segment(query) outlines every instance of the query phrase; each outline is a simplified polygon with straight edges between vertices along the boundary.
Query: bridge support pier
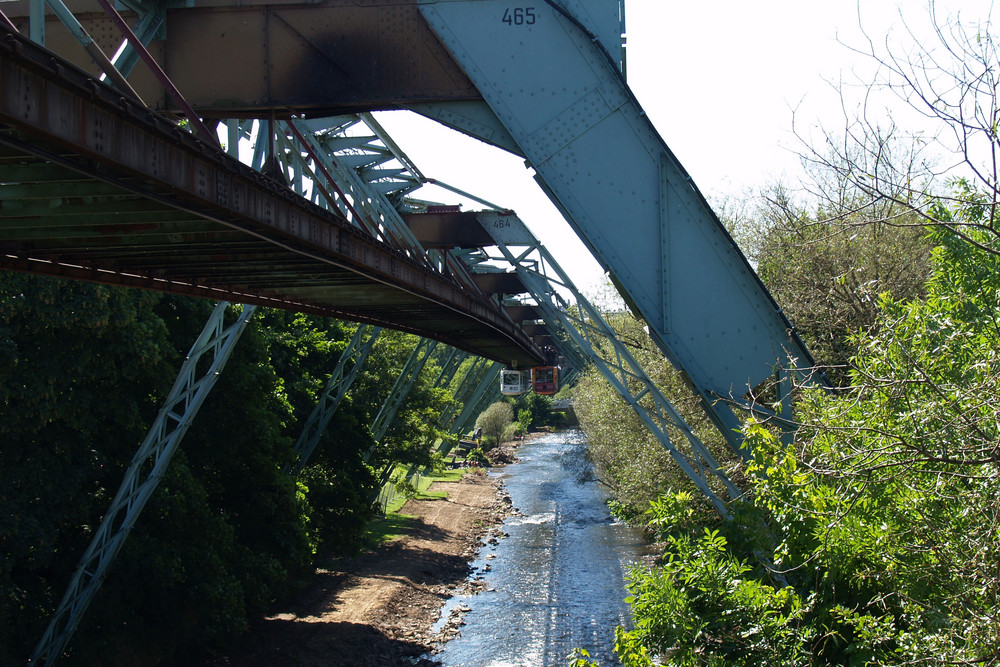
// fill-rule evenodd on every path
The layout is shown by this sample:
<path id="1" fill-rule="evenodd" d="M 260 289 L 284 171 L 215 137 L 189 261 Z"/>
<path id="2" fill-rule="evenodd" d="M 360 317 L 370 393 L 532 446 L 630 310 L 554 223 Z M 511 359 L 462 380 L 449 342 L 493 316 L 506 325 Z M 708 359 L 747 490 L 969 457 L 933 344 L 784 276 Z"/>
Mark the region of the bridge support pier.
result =
<path id="1" fill-rule="evenodd" d="M 318 398 L 317 403 L 307 420 L 293 450 L 299 459 L 290 473 L 296 475 L 304 468 L 337 409 L 365 363 L 382 329 L 369 325 L 360 325 L 348 345 L 343 352 L 324 390 Z"/>
<path id="2" fill-rule="evenodd" d="M 182 365 L 174 384 L 147 435 L 127 469 L 122 483 L 88 548 L 81 559 L 64 596 L 31 657 L 31 662 L 51 666 L 57 662 L 134 525 L 139 515 L 163 476 L 167 466 L 205 399 L 215 384 L 256 307 L 244 305 L 235 322 L 226 327 L 223 322 L 229 303 L 219 302 Z M 202 374 L 197 374 L 198 364 L 207 353 L 212 361 Z"/>

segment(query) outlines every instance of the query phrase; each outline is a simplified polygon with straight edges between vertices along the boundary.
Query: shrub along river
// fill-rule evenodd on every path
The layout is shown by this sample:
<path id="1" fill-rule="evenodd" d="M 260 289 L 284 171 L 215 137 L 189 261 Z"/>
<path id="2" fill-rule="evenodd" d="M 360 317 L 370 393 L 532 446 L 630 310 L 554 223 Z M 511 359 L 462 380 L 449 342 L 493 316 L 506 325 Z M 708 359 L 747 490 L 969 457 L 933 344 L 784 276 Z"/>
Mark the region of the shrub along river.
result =
<path id="1" fill-rule="evenodd" d="M 486 590 L 478 594 L 453 598 L 444 608 L 441 625 L 455 608 L 468 609 L 461 635 L 449 641 L 435 658 L 447 667 L 526 667 L 563 666 L 574 647 L 586 648 L 604 666 L 618 664 L 613 652 L 614 628 L 629 621 L 624 578 L 630 566 L 646 552 L 640 533 L 611 518 L 605 503 L 606 495 L 586 457 L 586 440 L 580 431 L 571 430 L 547 435 L 524 444 L 518 451 L 520 461 L 492 474 L 504 481 L 518 514 L 509 518 L 501 529 L 510 536 L 483 548 L 474 564 L 475 576 L 485 578 Z"/>

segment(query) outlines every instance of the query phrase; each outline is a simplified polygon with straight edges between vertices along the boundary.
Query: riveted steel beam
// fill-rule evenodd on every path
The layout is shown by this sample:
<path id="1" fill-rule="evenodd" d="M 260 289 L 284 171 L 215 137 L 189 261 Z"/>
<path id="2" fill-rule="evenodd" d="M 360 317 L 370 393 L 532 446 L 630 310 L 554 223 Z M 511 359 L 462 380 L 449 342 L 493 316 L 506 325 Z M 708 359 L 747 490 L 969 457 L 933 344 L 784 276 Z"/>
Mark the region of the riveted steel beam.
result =
<path id="1" fill-rule="evenodd" d="M 0 179 L 9 195 L 0 211 L 0 268 L 26 271 L 280 307 L 376 324 L 423 335 L 493 359 L 528 365 L 540 357 L 530 341 L 490 299 L 458 280 L 352 226 L 340 214 L 320 209 L 288 189 L 191 136 L 163 118 L 128 102 L 121 95 L 0 25 L 0 146 L 6 147 L 0 162 Z M 193 227 L 174 229 L 148 219 L 138 226 L 115 220 L 112 227 L 83 223 L 70 230 L 59 210 L 36 218 L 32 237 L 15 210 L 41 197 L 52 180 L 93 184 L 90 193 L 74 192 L 62 201 L 84 213 L 88 206 L 122 202 L 125 208 L 149 202 L 164 211 L 187 213 Z M 275 284 L 244 278 L 240 266 L 249 258 L 275 270 Z M 3 175 L 3 167 L 17 164 L 21 181 L 12 181 Z M 37 167 L 41 182 L 24 177 L 25 167 Z M 18 225 L 18 232 L 5 237 L 4 224 Z"/>
<path id="2" fill-rule="evenodd" d="M 294 451 L 298 458 L 291 474 L 296 475 L 305 467 L 340 404 L 363 367 L 382 329 L 362 324 L 357 330 L 340 357 L 324 389 L 318 397 L 316 405 L 304 424 L 303 429 L 295 444 Z"/>
<path id="3" fill-rule="evenodd" d="M 155 490 L 180 443 L 225 366 L 234 348 L 255 310 L 255 306 L 244 306 L 234 322 L 226 326 L 224 321 L 228 304 L 220 301 L 181 366 L 174 384 L 143 442 L 126 470 L 122 484 L 78 565 L 67 590 L 31 658 L 32 662 L 51 666 L 57 662 L 144 507 Z M 209 362 L 199 374 L 198 366 L 204 356 Z"/>
<path id="4" fill-rule="evenodd" d="M 196 6 L 167 8 L 163 29 L 167 39 L 150 43 L 149 51 L 194 108 L 207 117 L 268 117 L 272 111 L 281 119 L 294 114 L 322 117 L 431 101 L 476 101 L 482 97 L 423 21 L 416 0 L 327 0 L 320 2 L 199 0 Z M 113 54 L 122 39 L 94 0 L 68 0 L 67 5 L 100 47 Z M 46 26 L 46 47 L 97 75 L 97 70 L 67 32 L 50 18 Z M 131 84 L 149 105 L 162 110 L 177 109 L 152 75 L 139 67 L 128 77 Z M 4 3 L 4 11 L 23 33 L 28 33 L 29 0 Z"/>
<path id="5" fill-rule="evenodd" d="M 466 248 L 474 248 L 492 245 L 493 241 L 477 222 L 475 212 L 430 212 L 426 213 L 403 215 L 404 219 L 409 227 L 424 247 L 451 248 L 457 247 Z"/>

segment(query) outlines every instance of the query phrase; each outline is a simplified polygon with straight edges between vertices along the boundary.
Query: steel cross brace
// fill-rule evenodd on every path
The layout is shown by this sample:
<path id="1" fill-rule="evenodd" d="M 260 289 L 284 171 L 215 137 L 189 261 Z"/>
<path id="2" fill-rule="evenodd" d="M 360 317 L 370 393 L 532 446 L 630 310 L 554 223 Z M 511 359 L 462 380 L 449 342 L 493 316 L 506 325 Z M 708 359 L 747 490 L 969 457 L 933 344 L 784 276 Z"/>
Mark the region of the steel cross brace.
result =
<path id="1" fill-rule="evenodd" d="M 298 460 L 290 472 L 295 476 L 303 469 L 347 392 L 365 363 L 382 329 L 371 325 L 360 325 L 348 345 L 343 352 L 324 390 L 320 395 L 316 405 L 306 422 L 294 448 Z"/>
<path id="2" fill-rule="evenodd" d="M 447 426 L 451 433 L 457 432 L 453 427 L 458 417 L 455 413 L 459 405 L 463 405 L 467 402 L 479 380 L 490 363 L 486 358 L 476 357 L 464 375 L 453 395 L 453 400 L 441 413 L 438 423 L 441 427 Z"/>
<path id="3" fill-rule="evenodd" d="M 273 124 L 277 130 L 274 140 L 277 160 L 284 175 L 292 174 L 291 187 L 299 194 L 324 207 L 341 213 L 355 226 L 443 274 L 448 274 L 461 282 L 466 289 L 478 289 L 462 263 L 454 260 L 448 252 L 424 249 L 401 216 L 390 195 L 401 205 L 405 205 L 404 195 L 426 180 L 369 114 L 309 120 L 299 119 Z M 260 171 L 271 139 L 263 140 L 271 124 L 258 120 L 256 139 L 250 165 Z M 241 127 L 238 134 L 252 138 L 252 128 Z M 230 122 L 228 139 L 232 145 L 237 133 Z M 392 161 L 398 162 L 399 167 L 375 168 Z M 360 134 L 349 134 L 363 126 L 367 132 Z M 312 186 L 307 197 L 307 184 Z"/>
<path id="4" fill-rule="evenodd" d="M 544 314 L 544 320 L 551 331 L 563 335 L 554 337 L 567 339 L 592 362 L 632 408 L 679 466 L 722 516 L 729 517 L 726 504 L 708 484 L 709 475 L 720 481 L 732 499 L 742 494 L 722 471 L 717 461 L 656 385 L 601 315 L 580 292 L 544 247 L 515 215 L 486 212 L 479 215 L 479 222 L 492 236 L 503 259 L 514 268 Z M 563 306 L 564 301 L 557 291 L 556 286 L 569 291 L 576 303 L 578 315 Z M 689 451 L 683 453 L 675 444 L 667 431 L 671 428 L 678 430 L 687 442 Z M 547 268 L 553 272 L 554 277 L 547 276 Z M 497 226 L 498 216 L 502 216 L 502 224 Z"/>
<path id="5" fill-rule="evenodd" d="M 370 114 L 350 117 L 350 123 L 342 117 L 309 121 L 300 120 L 292 121 L 292 128 L 301 134 L 317 159 L 317 165 L 329 171 L 344 196 L 350 195 L 356 207 L 364 211 L 372 220 L 380 222 L 396 245 L 434 266 L 439 272 L 452 275 L 470 289 L 478 289 L 463 265 L 446 252 L 424 249 L 400 215 L 399 209 L 407 205 L 404 195 L 428 181 L 411 162 Z M 349 135 L 350 130 L 360 125 L 364 125 L 371 135 Z M 331 130 L 309 130 L 332 120 L 338 121 Z M 389 161 L 397 161 L 399 168 L 375 169 Z M 341 211 L 350 218 L 349 211 Z"/>
<path id="6" fill-rule="evenodd" d="M 399 375 L 390 395 L 373 422 L 372 432 L 376 445 L 383 439 L 388 427 L 419 374 L 431 356 L 437 342 L 421 337 Z M 441 388 L 449 383 L 468 354 L 455 348 L 451 347 L 441 371 L 433 384 L 434 388 Z M 390 477 L 395 465 L 391 462 L 385 468 L 380 476 L 379 493 Z M 409 481 L 416 473 L 421 466 L 412 466 L 406 476 Z M 365 455 L 365 461 L 369 458 L 371 452 Z"/>
<path id="7" fill-rule="evenodd" d="M 499 396 L 499 376 L 503 365 L 498 362 L 493 362 L 486 370 L 481 379 L 465 403 L 462 411 L 450 428 L 451 434 L 460 433 L 466 430 L 470 422 L 474 423 L 479 413 Z"/>
<path id="8" fill-rule="evenodd" d="M 315 156 L 324 156 L 324 167 L 329 171 L 341 190 L 343 200 L 353 199 L 353 208 L 363 209 L 367 222 L 375 224 L 385 239 L 397 247 L 412 254 L 419 261 L 430 262 L 427 253 L 402 219 L 396 209 L 374 183 L 365 179 L 342 157 L 334 155 L 328 144 L 324 145 L 324 137 L 315 135 L 302 121 L 294 120 L 287 123 L 305 142 Z M 358 166 L 365 167 L 376 161 L 385 161 L 394 159 L 393 155 L 380 154 L 372 156 L 370 151 Z M 343 132 L 348 128 L 340 128 L 339 132 Z"/>
<path id="9" fill-rule="evenodd" d="M 449 348 L 448 356 L 442 365 L 440 372 L 434 383 L 434 388 L 443 388 L 450 384 L 462 364 L 469 354 L 456 348 Z"/>
<path id="10" fill-rule="evenodd" d="M 449 352 L 433 385 L 434 388 L 442 388 L 447 386 L 455 376 L 463 361 L 471 355 L 456 348 L 449 348 Z M 376 500 L 384 490 L 385 485 L 391 478 L 392 472 L 395 466 L 391 465 L 385 468 L 380 478 L 379 490 L 376 496 Z M 405 476 L 406 481 L 410 482 L 419 475 L 423 467 L 418 465 L 410 466 Z M 442 441 L 438 438 L 437 447 L 441 454 L 446 454 L 450 448 L 450 444 L 441 452 Z M 444 411 L 443 410 L 437 424 L 441 426 L 445 420 L 443 419 Z M 453 411 L 454 405 L 449 406 Z"/>
<path id="11" fill-rule="evenodd" d="M 381 443 L 399 409 L 437 345 L 437 341 L 425 338 L 420 338 L 400 372 L 386 400 L 375 417 L 371 426 L 371 432 L 376 444 Z"/>
<path id="12" fill-rule="evenodd" d="M 142 510 L 162 478 L 167 466 L 205 399 L 215 384 L 242 333 L 255 310 L 255 306 L 244 306 L 234 323 L 225 327 L 224 319 L 228 303 L 219 302 L 185 360 L 171 389 L 149 431 L 126 471 L 123 482 L 75 571 L 68 588 L 41 639 L 31 656 L 31 662 L 54 665 L 62 653 Z M 196 373 L 199 362 L 208 353 L 212 362 L 202 374 Z"/>
<path id="13" fill-rule="evenodd" d="M 371 213 L 365 199 L 346 196 L 343 184 L 348 175 L 342 169 L 338 169 L 329 155 L 324 155 L 309 134 L 302 134 L 294 124 L 290 123 L 286 125 L 303 146 L 301 149 L 294 146 L 283 133 L 278 133 L 278 141 L 282 148 L 281 155 L 285 160 L 286 168 L 290 168 L 298 175 L 293 181 L 293 186 L 300 195 L 304 195 L 306 179 L 311 180 L 314 193 L 323 195 L 323 199 L 318 203 L 326 208 L 339 211 L 352 224 L 384 242 L 398 248 L 400 244 L 382 228 L 376 215 Z"/>
<path id="14" fill-rule="evenodd" d="M 135 10 L 139 15 L 139 19 L 133 31 L 144 46 L 148 46 L 151 41 L 158 37 L 162 38 L 166 21 L 166 8 L 161 5 L 148 5 L 142 2 L 129 3 L 129 7 Z M 113 63 L 123 76 L 128 77 L 141 57 L 138 52 L 126 38 L 116 53 Z"/>

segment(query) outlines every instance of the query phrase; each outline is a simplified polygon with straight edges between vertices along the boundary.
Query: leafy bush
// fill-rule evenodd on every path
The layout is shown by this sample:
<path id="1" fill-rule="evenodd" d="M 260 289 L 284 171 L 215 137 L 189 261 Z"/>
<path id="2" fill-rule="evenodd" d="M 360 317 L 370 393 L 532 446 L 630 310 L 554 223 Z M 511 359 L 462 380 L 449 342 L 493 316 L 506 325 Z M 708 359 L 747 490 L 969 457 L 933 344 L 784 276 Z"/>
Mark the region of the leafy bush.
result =
<path id="1" fill-rule="evenodd" d="M 520 427 L 520 431 L 522 434 L 528 432 L 532 426 L 533 416 L 531 411 L 527 409 L 522 409 L 517 411 L 517 422 Z"/>
<path id="2" fill-rule="evenodd" d="M 675 493 L 651 504 L 647 517 L 669 545 L 661 568 L 633 572 L 630 583 L 636 630 L 618 633 L 623 664 L 649 664 L 650 656 L 662 655 L 675 664 L 910 664 L 947 659 L 958 664 L 993 663 L 1000 634 L 1000 583 L 995 564 L 1000 561 L 994 517 L 1000 514 L 997 443 L 1000 439 L 1000 313 L 1000 240 L 989 233 L 967 230 L 961 236 L 940 227 L 934 231 L 933 271 L 923 299 L 905 302 L 883 297 L 879 302 L 879 325 L 852 339 L 858 351 L 853 360 L 852 389 L 835 394 L 818 391 L 804 392 L 796 409 L 802 424 L 791 445 L 765 424 L 750 422 L 744 431 L 751 458 L 744 471 L 751 494 L 734 509 L 734 521 L 700 530 L 685 501 Z"/>
<path id="3" fill-rule="evenodd" d="M 476 447 L 470 451 L 466 457 L 467 462 L 482 467 L 488 466 L 490 463 L 482 448 Z"/>
<path id="4" fill-rule="evenodd" d="M 477 418 L 476 427 L 482 429 L 482 441 L 484 449 L 489 449 L 499 445 L 513 420 L 513 413 L 510 403 L 500 401 L 491 405 Z"/>

